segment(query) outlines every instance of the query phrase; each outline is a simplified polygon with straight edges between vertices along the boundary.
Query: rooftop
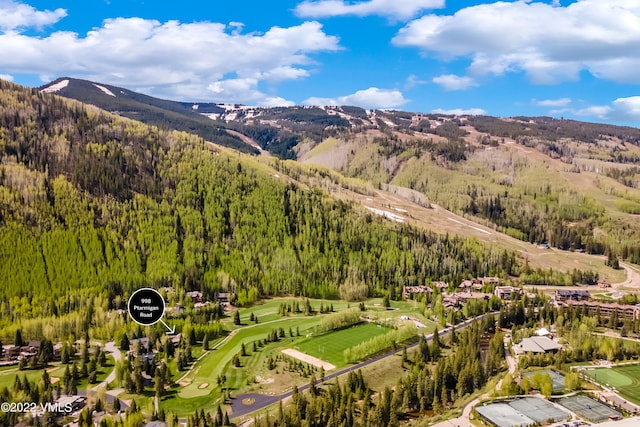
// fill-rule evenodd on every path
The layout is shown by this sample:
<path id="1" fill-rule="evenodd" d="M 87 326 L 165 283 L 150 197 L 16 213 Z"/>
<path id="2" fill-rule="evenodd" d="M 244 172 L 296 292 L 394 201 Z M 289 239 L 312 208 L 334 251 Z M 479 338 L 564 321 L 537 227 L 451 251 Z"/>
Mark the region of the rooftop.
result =
<path id="1" fill-rule="evenodd" d="M 518 344 L 514 345 L 514 348 L 517 354 L 528 352 L 539 353 L 544 353 L 548 351 L 554 351 L 562 349 L 562 345 L 546 337 L 540 336 L 533 336 L 535 337 L 525 338 Z"/>

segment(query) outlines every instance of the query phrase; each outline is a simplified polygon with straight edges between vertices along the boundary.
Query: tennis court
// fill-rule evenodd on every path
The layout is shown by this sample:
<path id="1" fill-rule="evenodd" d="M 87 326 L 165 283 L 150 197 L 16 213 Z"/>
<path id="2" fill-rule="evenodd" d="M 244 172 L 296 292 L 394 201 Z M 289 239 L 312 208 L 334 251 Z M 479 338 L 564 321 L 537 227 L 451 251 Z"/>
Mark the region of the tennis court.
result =
<path id="1" fill-rule="evenodd" d="M 562 398 L 555 402 L 575 413 L 582 418 L 586 419 L 591 422 L 598 423 L 607 420 L 612 417 L 621 417 L 622 413 L 597 400 L 587 396 L 579 395 L 570 397 Z"/>
<path id="2" fill-rule="evenodd" d="M 570 414 L 547 401 L 539 398 L 528 397 L 526 398 L 520 398 L 509 401 L 499 402 L 476 407 L 476 411 L 494 425 L 501 427 L 522 427 L 532 425 L 536 423 L 542 423 L 562 421 L 571 418 Z"/>
<path id="3" fill-rule="evenodd" d="M 477 412 L 491 423 L 499 427 L 511 427 L 522 426 L 522 427 L 531 425 L 535 423 L 535 421 L 527 417 L 523 414 L 517 411 L 506 403 L 496 403 L 483 406 L 476 407 Z"/>
<path id="4" fill-rule="evenodd" d="M 565 387 L 564 381 L 565 377 L 564 375 L 558 372 L 553 370 L 546 369 L 544 370 L 540 370 L 529 372 L 524 373 L 523 376 L 527 377 L 530 381 L 536 374 L 546 375 L 550 375 L 553 385 L 553 391 L 563 390 Z"/>

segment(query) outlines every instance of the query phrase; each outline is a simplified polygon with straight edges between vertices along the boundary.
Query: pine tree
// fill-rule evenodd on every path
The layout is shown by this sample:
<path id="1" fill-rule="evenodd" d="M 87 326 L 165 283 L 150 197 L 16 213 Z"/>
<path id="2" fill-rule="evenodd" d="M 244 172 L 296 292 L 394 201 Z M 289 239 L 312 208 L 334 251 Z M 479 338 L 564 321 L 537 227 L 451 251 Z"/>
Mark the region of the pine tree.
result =
<path id="1" fill-rule="evenodd" d="M 123 336 L 120 343 L 120 350 L 123 351 L 129 351 L 130 349 L 130 342 L 128 337 L 127 334 L 123 334 Z"/>
<path id="2" fill-rule="evenodd" d="M 159 398 L 159 397 L 163 396 L 165 391 L 164 388 L 165 384 L 164 383 L 164 378 L 162 374 L 160 369 L 158 369 L 157 371 L 156 369 L 155 382 L 155 396 Z"/>
<path id="3" fill-rule="evenodd" d="M 43 369 L 42 381 L 44 390 L 48 390 L 51 388 L 51 384 L 50 377 L 46 369 Z"/>
<path id="4" fill-rule="evenodd" d="M 202 346 L 205 351 L 210 349 L 209 348 L 208 336 L 209 335 L 205 334 L 203 339 Z"/>
<path id="5" fill-rule="evenodd" d="M 21 329 L 16 329 L 14 341 L 15 346 L 20 347 L 24 346 L 25 344 L 23 341 Z"/>

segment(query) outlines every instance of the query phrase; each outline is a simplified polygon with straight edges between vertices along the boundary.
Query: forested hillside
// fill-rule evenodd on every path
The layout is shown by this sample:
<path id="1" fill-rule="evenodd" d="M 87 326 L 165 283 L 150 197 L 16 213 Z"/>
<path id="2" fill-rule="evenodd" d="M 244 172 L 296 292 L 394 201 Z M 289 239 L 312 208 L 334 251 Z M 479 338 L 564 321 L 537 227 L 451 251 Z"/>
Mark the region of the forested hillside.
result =
<path id="1" fill-rule="evenodd" d="M 459 117 L 436 115 L 415 115 L 399 112 L 376 112 L 378 119 L 384 118 L 382 125 L 355 134 L 344 132 L 319 144 L 301 145 L 295 148 L 302 162 L 323 164 L 347 176 L 363 179 L 380 187 L 389 184 L 417 190 L 439 205 L 521 240 L 533 243 L 545 243 L 560 249 L 607 255 L 609 265 L 616 267 L 618 258 L 635 263 L 640 263 L 640 219 L 640 172 L 633 164 L 640 156 L 640 129 L 553 119 L 547 117 L 503 119 L 477 116 Z"/>
<path id="2" fill-rule="evenodd" d="M 0 284 L 2 339 L 11 339 L 19 322 L 25 339 L 57 338 L 71 334 L 79 336 L 92 324 L 105 339 L 121 326 L 122 319 L 109 317 L 107 310 L 121 307 L 133 288 L 173 286 L 180 292 L 197 289 L 210 296 L 220 290 L 231 291 L 234 304 L 245 305 L 263 296 L 287 294 L 352 299 L 381 294 L 399 299 L 401 285 L 422 284 L 429 280 L 457 281 L 465 277 L 518 274 L 520 264 L 513 253 L 481 245 L 473 240 L 440 235 L 389 222 L 357 210 L 348 203 L 333 200 L 319 190 L 306 190 L 246 156 L 214 148 L 195 136 L 144 125 L 81 104 L 0 81 Z"/>

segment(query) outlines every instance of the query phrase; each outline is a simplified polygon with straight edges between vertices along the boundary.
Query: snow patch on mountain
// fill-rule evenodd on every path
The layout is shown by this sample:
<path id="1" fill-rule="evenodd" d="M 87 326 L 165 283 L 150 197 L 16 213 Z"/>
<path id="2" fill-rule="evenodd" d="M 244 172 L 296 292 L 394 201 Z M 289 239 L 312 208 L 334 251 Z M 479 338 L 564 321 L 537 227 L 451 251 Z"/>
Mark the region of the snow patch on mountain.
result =
<path id="1" fill-rule="evenodd" d="M 93 83 L 93 85 L 107 95 L 115 97 L 117 96 L 111 91 L 107 88 L 103 86 Z"/>
<path id="2" fill-rule="evenodd" d="M 70 80 L 66 79 L 65 80 L 61 80 L 60 82 L 53 84 L 43 89 L 42 88 L 42 92 L 49 93 L 54 93 L 68 86 L 69 85 L 69 81 Z"/>
<path id="3" fill-rule="evenodd" d="M 371 207 L 365 206 L 365 208 L 372 212 L 376 214 L 384 217 L 391 220 L 401 223 L 405 222 L 404 218 L 391 212 Z"/>

